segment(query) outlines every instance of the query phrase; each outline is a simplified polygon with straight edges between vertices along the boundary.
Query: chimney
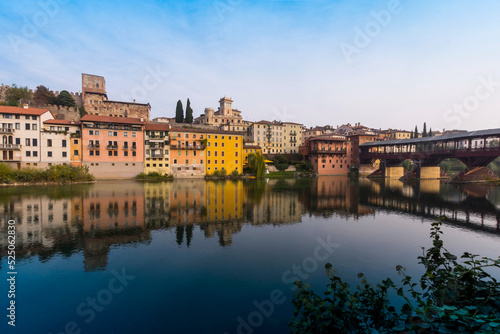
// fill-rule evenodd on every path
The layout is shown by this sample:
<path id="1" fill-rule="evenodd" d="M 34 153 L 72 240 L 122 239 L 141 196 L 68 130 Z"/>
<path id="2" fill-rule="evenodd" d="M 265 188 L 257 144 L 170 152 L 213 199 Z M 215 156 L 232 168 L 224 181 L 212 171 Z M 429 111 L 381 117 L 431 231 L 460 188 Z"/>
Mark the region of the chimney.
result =
<path id="1" fill-rule="evenodd" d="M 133 100 L 134 104 L 136 101 L 134 98 Z"/>
<path id="2" fill-rule="evenodd" d="M 23 103 L 23 109 L 28 109 L 29 107 L 29 105 L 25 103 L 24 105 Z"/>

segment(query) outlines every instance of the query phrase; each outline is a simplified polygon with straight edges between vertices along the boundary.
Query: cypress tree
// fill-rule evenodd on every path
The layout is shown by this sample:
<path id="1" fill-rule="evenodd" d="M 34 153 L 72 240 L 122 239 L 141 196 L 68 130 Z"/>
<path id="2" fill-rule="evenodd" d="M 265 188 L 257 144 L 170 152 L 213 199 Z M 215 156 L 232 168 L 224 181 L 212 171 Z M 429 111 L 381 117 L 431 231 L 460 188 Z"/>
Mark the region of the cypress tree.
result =
<path id="1" fill-rule="evenodd" d="M 176 118 L 176 123 L 183 123 L 184 119 L 184 113 L 182 104 L 181 100 L 178 100 L 176 108 L 176 115 L 175 120 Z"/>
<path id="2" fill-rule="evenodd" d="M 415 127 L 414 134 L 414 138 L 418 138 L 418 130 L 416 125 Z"/>
<path id="3" fill-rule="evenodd" d="M 192 123 L 193 121 L 193 111 L 191 107 L 190 106 L 190 102 L 189 97 L 187 101 L 186 112 L 185 123 Z"/>
<path id="4" fill-rule="evenodd" d="M 422 137 L 427 137 L 426 122 L 424 122 L 423 128 Z"/>
<path id="5" fill-rule="evenodd" d="M 431 137 L 433 136 L 432 129 L 433 128 L 430 128 L 428 136 Z"/>

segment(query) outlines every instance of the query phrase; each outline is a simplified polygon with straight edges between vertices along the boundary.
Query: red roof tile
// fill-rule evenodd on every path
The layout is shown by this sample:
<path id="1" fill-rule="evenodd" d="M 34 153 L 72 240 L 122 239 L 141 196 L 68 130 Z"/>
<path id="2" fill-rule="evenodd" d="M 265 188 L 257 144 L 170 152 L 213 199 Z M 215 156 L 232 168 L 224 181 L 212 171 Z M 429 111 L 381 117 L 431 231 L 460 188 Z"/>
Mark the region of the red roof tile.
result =
<path id="1" fill-rule="evenodd" d="M 79 120 L 82 122 L 97 122 L 108 123 L 129 124 L 138 124 L 142 125 L 146 123 L 138 118 L 118 117 L 109 116 L 91 115 L 85 115 Z"/>
<path id="2" fill-rule="evenodd" d="M 168 131 L 170 128 L 171 127 L 167 124 L 150 123 L 145 125 L 145 130 L 154 131 Z"/>
<path id="3" fill-rule="evenodd" d="M 48 124 L 65 125 L 75 125 L 75 126 L 80 124 L 80 122 L 76 122 L 67 120 L 51 119 L 53 120 L 48 120 L 44 122 L 44 124 Z"/>
<path id="4" fill-rule="evenodd" d="M 0 113 L 7 114 L 11 114 L 32 115 L 42 115 L 47 112 L 51 112 L 47 109 L 35 108 L 28 108 L 8 106 L 0 106 Z"/>

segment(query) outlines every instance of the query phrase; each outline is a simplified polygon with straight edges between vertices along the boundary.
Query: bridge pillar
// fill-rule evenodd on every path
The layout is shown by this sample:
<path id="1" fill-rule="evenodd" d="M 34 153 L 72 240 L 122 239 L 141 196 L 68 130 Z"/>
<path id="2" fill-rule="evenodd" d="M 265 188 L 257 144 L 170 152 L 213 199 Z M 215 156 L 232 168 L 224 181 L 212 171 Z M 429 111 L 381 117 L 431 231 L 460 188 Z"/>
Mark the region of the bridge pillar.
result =
<path id="1" fill-rule="evenodd" d="M 359 175 L 362 176 L 367 176 L 371 174 L 377 170 L 379 166 L 375 166 L 371 164 L 360 164 L 359 167 Z"/>
<path id="2" fill-rule="evenodd" d="M 385 167 L 384 176 L 385 178 L 398 179 L 404 176 L 404 167 Z"/>
<path id="3" fill-rule="evenodd" d="M 421 167 L 419 170 L 419 174 L 417 177 L 422 180 L 429 179 L 437 179 L 441 178 L 441 171 L 439 166 L 435 166 L 437 167 Z"/>

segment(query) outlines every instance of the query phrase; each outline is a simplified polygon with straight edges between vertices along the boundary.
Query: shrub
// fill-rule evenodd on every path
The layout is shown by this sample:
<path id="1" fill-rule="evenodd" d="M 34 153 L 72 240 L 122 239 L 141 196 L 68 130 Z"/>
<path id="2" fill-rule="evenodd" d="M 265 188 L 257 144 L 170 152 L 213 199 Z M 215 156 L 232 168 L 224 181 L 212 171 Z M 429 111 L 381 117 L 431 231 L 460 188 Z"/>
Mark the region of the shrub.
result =
<path id="1" fill-rule="evenodd" d="M 233 170 L 231 173 L 231 176 L 235 177 L 239 176 L 239 174 L 237 170 Z"/>
<path id="2" fill-rule="evenodd" d="M 223 177 L 227 175 L 227 170 L 226 169 L 222 169 L 220 172 L 220 176 Z"/>
<path id="3" fill-rule="evenodd" d="M 275 165 L 275 167 L 276 167 L 278 171 L 284 171 L 290 166 L 286 163 L 282 164 Z"/>
<path id="4" fill-rule="evenodd" d="M 4 164 L 0 164 L 0 182 L 7 183 L 19 182 L 26 183 L 49 182 L 59 182 L 63 183 L 72 182 L 91 181 L 95 178 L 88 172 L 88 166 L 79 167 L 70 165 L 53 165 L 45 169 L 23 168 L 19 170 L 15 170 Z"/>
<path id="5" fill-rule="evenodd" d="M 308 285 L 301 282 L 294 282 L 298 289 L 294 295 L 295 317 L 289 324 L 292 333 L 496 333 L 500 328 L 500 288 L 495 278 L 484 270 L 489 267 L 500 268 L 500 258 L 495 260 L 468 253 L 462 254 L 463 261 L 459 262 L 457 257 L 446 250 L 440 237 L 443 217 L 437 222 L 433 223 L 431 229 L 432 247 L 423 251 L 423 255 L 418 257 L 425 270 L 418 283 L 414 282 L 403 267 L 397 266 L 397 272 L 403 276 L 402 285 L 398 286 L 389 278 L 374 286 L 370 285 L 363 274 L 358 274 L 362 284 L 353 292 L 343 280 L 333 273 L 331 264 L 327 264 L 326 269 L 330 279 L 324 299 L 310 290 Z M 399 311 L 389 304 L 388 293 L 393 288 L 405 302 Z"/>

